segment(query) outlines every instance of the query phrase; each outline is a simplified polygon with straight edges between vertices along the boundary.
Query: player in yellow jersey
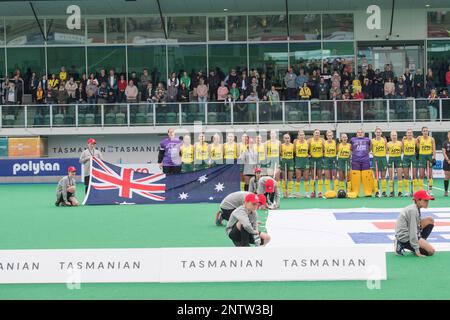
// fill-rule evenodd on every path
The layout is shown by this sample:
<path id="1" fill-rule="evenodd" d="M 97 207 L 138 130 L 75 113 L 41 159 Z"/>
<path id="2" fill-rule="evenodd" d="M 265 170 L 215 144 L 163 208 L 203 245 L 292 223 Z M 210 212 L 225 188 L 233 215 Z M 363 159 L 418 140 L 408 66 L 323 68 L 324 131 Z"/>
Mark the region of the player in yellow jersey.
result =
<path id="1" fill-rule="evenodd" d="M 338 183 L 335 178 L 335 171 L 337 152 L 337 147 L 336 142 L 333 138 L 333 133 L 331 130 L 327 130 L 326 135 L 326 139 L 324 143 L 324 164 L 325 184 L 325 188 L 326 192 L 331 191 L 330 187 L 331 185 L 331 180 L 333 180 L 334 186 L 334 192 L 338 192 Z"/>
<path id="2" fill-rule="evenodd" d="M 403 173 L 402 158 L 402 154 L 403 146 L 402 142 L 398 140 L 398 135 L 396 131 L 391 131 L 390 135 L 391 141 L 389 141 L 387 145 L 389 157 L 388 167 L 389 181 L 390 197 L 395 197 L 394 179 L 394 175 L 397 174 L 398 188 L 398 197 L 401 197 L 402 195 L 403 178 L 402 177 Z"/>
<path id="3" fill-rule="evenodd" d="M 195 170 L 202 170 L 207 168 L 208 166 L 208 161 L 209 157 L 208 150 L 208 143 L 205 142 L 205 135 L 204 133 L 200 133 L 198 137 L 198 142 L 194 144 L 195 156 Z"/>
<path id="4" fill-rule="evenodd" d="M 351 165 L 350 161 L 351 153 L 351 146 L 348 142 L 348 137 L 346 133 L 341 133 L 340 142 L 337 148 L 337 154 L 338 158 L 337 162 L 337 166 L 339 181 L 339 190 L 343 190 L 348 193 L 351 189 L 350 174 Z M 347 181 L 347 189 L 346 186 L 345 181 Z"/>
<path id="5" fill-rule="evenodd" d="M 241 141 L 238 145 L 238 160 L 237 160 L 240 165 L 240 171 L 241 191 L 244 191 L 245 183 L 245 179 L 243 171 L 244 169 L 244 165 L 241 159 L 243 159 L 243 155 L 247 150 L 248 149 L 249 137 L 246 133 L 243 133 L 241 137 Z"/>
<path id="6" fill-rule="evenodd" d="M 303 176 L 303 180 L 305 192 L 305 197 L 310 198 L 309 187 L 309 173 L 310 169 L 309 160 L 309 145 L 307 140 L 306 140 L 304 131 L 300 130 L 298 133 L 298 137 L 294 140 L 295 162 L 295 174 L 296 178 L 295 189 L 296 196 L 300 196 L 300 181 Z"/>
<path id="7" fill-rule="evenodd" d="M 194 147 L 191 143 L 191 140 L 190 135 L 185 135 L 183 139 L 183 143 L 180 149 L 181 149 L 182 167 L 182 171 L 183 173 L 187 172 L 191 172 L 194 171 Z"/>
<path id="8" fill-rule="evenodd" d="M 233 133 L 232 134 L 231 132 L 227 134 L 227 140 L 225 144 L 224 145 L 224 159 L 226 164 L 236 164 L 237 156 L 237 145 L 235 141 L 235 137 Z"/>
<path id="9" fill-rule="evenodd" d="M 266 143 L 267 165 L 267 175 L 271 176 L 275 175 L 275 178 L 278 184 L 278 190 L 281 190 L 280 174 L 279 161 L 279 157 L 280 153 L 281 143 L 278 139 L 278 132 L 273 129 L 270 133 L 270 139 Z"/>
<path id="10" fill-rule="evenodd" d="M 434 166 L 436 157 L 436 148 L 435 139 L 429 136 L 429 131 L 428 127 L 422 127 L 422 135 L 417 138 L 416 146 L 419 150 L 419 159 L 418 163 L 419 173 L 419 189 L 423 189 L 423 180 L 426 173 L 428 181 L 428 190 L 431 195 L 433 182 L 432 173 L 432 167 Z"/>
<path id="11" fill-rule="evenodd" d="M 318 197 L 322 199 L 322 188 L 323 184 L 322 175 L 323 163 L 324 145 L 324 141 L 321 137 L 320 132 L 317 128 L 313 133 L 313 137 L 308 140 L 308 142 L 310 149 L 310 161 L 311 175 L 314 179 L 311 179 L 311 191 L 312 189 L 311 197 L 313 198 L 316 196 L 315 191 L 315 178 L 317 175 L 318 183 L 318 188 L 317 186 L 318 193 Z"/>
<path id="12" fill-rule="evenodd" d="M 283 178 L 282 184 L 282 188 L 284 192 L 284 196 L 285 198 L 289 197 L 292 193 L 293 182 L 294 160 L 294 146 L 291 142 L 290 134 L 286 133 L 283 137 L 283 144 L 281 145 L 280 152 L 281 161 L 280 162 L 280 168 Z M 287 186 L 285 185 L 287 181 Z"/>
<path id="13" fill-rule="evenodd" d="M 407 129 L 406 135 L 403 139 L 403 157 L 402 162 L 403 166 L 404 186 L 405 196 L 410 196 L 418 190 L 418 183 L 416 171 L 417 170 L 416 151 L 416 141 L 413 135 L 412 129 Z M 411 176 L 412 182 L 412 193 L 410 193 L 410 189 L 409 180 Z"/>
<path id="14" fill-rule="evenodd" d="M 386 179 L 387 159 L 387 143 L 386 139 L 382 136 L 382 132 L 380 128 L 375 128 L 375 137 L 371 141 L 371 151 L 373 155 L 373 169 L 375 178 L 374 181 L 374 189 L 376 197 L 387 197 L 387 183 Z M 381 180 L 381 187 L 379 190 L 379 183 Z"/>
<path id="15" fill-rule="evenodd" d="M 264 175 L 267 173 L 267 162 L 266 147 L 262 140 L 261 134 L 256 137 L 256 143 L 254 144 L 255 152 L 257 153 L 258 157 L 258 167 L 261 168 L 261 174 Z"/>
<path id="16" fill-rule="evenodd" d="M 213 143 L 209 145 L 209 157 L 210 155 L 209 162 L 208 161 L 209 166 L 213 166 L 223 164 L 224 156 L 224 151 L 223 144 L 220 143 L 220 135 L 216 133 L 213 137 Z"/>

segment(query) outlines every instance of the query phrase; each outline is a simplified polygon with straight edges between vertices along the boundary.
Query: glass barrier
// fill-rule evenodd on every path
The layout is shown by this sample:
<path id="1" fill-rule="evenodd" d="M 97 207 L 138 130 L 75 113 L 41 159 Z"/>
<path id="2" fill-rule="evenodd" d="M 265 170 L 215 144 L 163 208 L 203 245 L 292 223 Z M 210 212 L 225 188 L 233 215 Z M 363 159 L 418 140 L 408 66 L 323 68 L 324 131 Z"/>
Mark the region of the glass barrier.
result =
<path id="1" fill-rule="evenodd" d="M 55 105 L 51 105 L 52 111 L 52 118 L 53 122 L 52 122 L 54 127 L 75 127 L 76 123 L 76 107 L 75 105 L 59 104 L 53 104 Z"/>
<path id="2" fill-rule="evenodd" d="M 311 103 L 311 121 L 312 123 L 335 122 L 335 118 L 334 101 L 320 101 L 312 100 Z"/>
<path id="3" fill-rule="evenodd" d="M 3 106 L 2 107 L 2 127 L 6 128 L 21 127 L 25 127 L 25 113 L 24 106 L 18 105 L 11 105 L 5 106 L 7 105 Z"/>
<path id="4" fill-rule="evenodd" d="M 427 99 L 416 99 L 416 121 L 436 121 L 440 119 L 439 112 L 439 99 L 433 99 L 435 100 Z"/>
<path id="5" fill-rule="evenodd" d="M 133 126 L 153 126 L 154 122 L 153 118 L 154 116 L 154 103 L 141 103 L 139 104 L 130 104 L 130 125 Z"/>
<path id="6" fill-rule="evenodd" d="M 263 124 L 272 123 L 282 123 L 283 121 L 282 106 L 282 102 L 278 101 L 263 101 L 259 102 L 259 123 Z"/>
<path id="7" fill-rule="evenodd" d="M 233 106 L 233 123 L 235 124 L 239 124 L 256 123 L 256 103 L 248 103 L 244 101 L 236 101 Z"/>
<path id="8" fill-rule="evenodd" d="M 450 121 L 450 99 L 446 98 L 445 99 L 441 99 L 442 107 L 442 120 L 445 121 Z"/>
<path id="9" fill-rule="evenodd" d="M 387 105 L 386 100 L 378 99 L 376 100 L 364 100 L 363 103 L 363 121 L 366 122 L 387 122 Z"/>
<path id="10" fill-rule="evenodd" d="M 179 104 L 177 103 L 161 103 L 156 105 L 156 125 L 179 125 Z"/>
<path id="11" fill-rule="evenodd" d="M 231 124 L 231 118 L 232 102 L 209 102 L 207 105 L 207 111 L 208 109 L 207 116 L 207 123 L 210 124 L 218 124 L 222 125 L 227 124 Z"/>
<path id="12" fill-rule="evenodd" d="M 48 105 L 28 105 L 27 108 L 27 126 L 30 127 L 49 127 L 50 125 L 50 106 Z"/>
<path id="13" fill-rule="evenodd" d="M 102 123 L 101 118 L 101 105 L 89 104 L 78 104 L 78 126 L 82 127 L 95 126 L 101 126 Z M 105 107 L 104 105 L 105 114 L 110 116 L 108 119 L 110 124 L 115 124 L 115 122 L 110 119 L 114 118 L 115 121 L 115 114 L 113 114 L 113 118 L 110 114 L 111 112 L 111 107 Z M 106 122 L 106 115 L 105 117 L 105 124 Z"/>
<path id="14" fill-rule="evenodd" d="M 359 100 L 340 100 L 342 101 L 337 101 L 337 122 L 361 122 L 361 101 Z"/>
<path id="15" fill-rule="evenodd" d="M 404 99 L 392 99 L 388 100 L 389 102 L 389 122 L 408 121 L 414 121 L 414 114 L 413 116 L 414 108 L 414 99 L 410 98 Z"/>
<path id="16" fill-rule="evenodd" d="M 290 123 L 302 123 L 309 122 L 308 115 L 308 101 L 285 101 L 285 122 Z M 316 112 L 315 114 L 317 118 L 316 120 L 320 120 L 320 110 L 319 113 Z M 319 100 L 315 101 L 311 100 L 311 105 L 318 102 Z M 316 103 L 315 108 L 316 109 L 320 108 Z"/>

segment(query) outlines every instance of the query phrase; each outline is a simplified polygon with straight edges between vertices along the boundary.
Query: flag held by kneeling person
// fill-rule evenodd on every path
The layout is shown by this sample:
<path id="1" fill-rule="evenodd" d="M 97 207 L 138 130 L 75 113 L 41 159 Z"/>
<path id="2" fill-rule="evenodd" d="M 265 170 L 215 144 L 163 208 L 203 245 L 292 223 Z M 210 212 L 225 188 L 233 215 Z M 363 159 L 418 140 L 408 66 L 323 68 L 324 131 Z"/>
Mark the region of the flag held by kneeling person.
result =
<path id="1" fill-rule="evenodd" d="M 120 166 L 109 163 L 93 156 L 91 161 L 90 184 L 83 204 L 88 205 L 142 204 L 185 203 L 194 203 L 209 202 L 214 203 L 221 202 L 225 196 L 240 189 L 240 178 L 239 165 L 219 165 L 206 169 L 188 173 L 169 175 L 162 173 L 147 173 L 137 172 L 131 168 L 127 168 L 126 164 Z"/>

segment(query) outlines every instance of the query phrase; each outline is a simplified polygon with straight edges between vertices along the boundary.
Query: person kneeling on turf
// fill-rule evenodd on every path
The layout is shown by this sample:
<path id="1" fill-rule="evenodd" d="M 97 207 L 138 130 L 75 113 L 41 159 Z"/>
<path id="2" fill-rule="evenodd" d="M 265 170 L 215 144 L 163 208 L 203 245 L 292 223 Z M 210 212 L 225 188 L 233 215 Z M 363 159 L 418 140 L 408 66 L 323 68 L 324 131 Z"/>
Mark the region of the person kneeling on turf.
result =
<path id="1" fill-rule="evenodd" d="M 280 192 L 278 188 L 277 184 L 274 179 L 268 176 L 261 177 L 258 182 L 257 193 L 260 196 L 264 196 L 266 200 L 266 204 L 262 206 L 264 209 L 268 209 L 272 210 L 280 208 L 280 198 L 281 200 Z"/>
<path id="2" fill-rule="evenodd" d="M 253 244 L 256 246 L 265 246 L 270 240 L 270 235 L 258 231 L 257 211 L 256 211 L 261 203 L 260 196 L 250 193 L 245 198 L 244 204 L 233 211 L 227 224 L 226 231 L 229 237 L 237 247 L 247 247 Z"/>
<path id="3" fill-rule="evenodd" d="M 415 253 L 415 255 L 419 257 L 430 256 L 434 254 L 435 250 L 426 240 L 431 233 L 434 226 L 434 221 L 432 217 L 428 217 L 421 219 L 421 215 L 420 211 L 422 208 L 427 209 L 429 200 L 434 200 L 434 197 L 430 196 L 429 193 L 424 190 L 420 190 L 414 193 L 413 199 L 415 203 L 402 209 L 399 218 L 397 219 L 395 231 L 395 251 L 397 255 L 403 255 L 404 249 L 407 249 Z"/>
<path id="4" fill-rule="evenodd" d="M 55 203 L 56 206 L 60 206 L 60 204 L 63 206 L 78 206 L 79 203 L 75 196 L 76 188 L 76 183 L 75 179 L 76 173 L 76 168 L 72 166 L 68 168 L 68 175 L 62 178 L 58 183 L 56 194 L 57 201 Z"/>

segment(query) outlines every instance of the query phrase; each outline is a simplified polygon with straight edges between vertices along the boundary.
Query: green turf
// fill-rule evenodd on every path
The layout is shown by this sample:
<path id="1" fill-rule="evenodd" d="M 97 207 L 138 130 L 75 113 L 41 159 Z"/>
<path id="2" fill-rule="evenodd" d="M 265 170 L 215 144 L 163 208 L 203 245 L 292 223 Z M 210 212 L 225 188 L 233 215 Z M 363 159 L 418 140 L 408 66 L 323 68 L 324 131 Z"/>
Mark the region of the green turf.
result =
<path id="1" fill-rule="evenodd" d="M 0 249 L 53 249 L 76 248 L 123 248 L 232 246 L 231 242 L 225 235 L 224 227 L 216 227 L 213 222 L 217 204 L 129 206 L 90 206 L 75 208 L 57 208 L 53 205 L 55 185 L 0 185 Z M 159 284 L 152 283 L 126 284 L 82 284 L 80 290 L 70 290 L 63 284 L 0 285 L 0 299 L 450 299 L 450 275 L 448 268 L 450 261 L 450 252 L 438 252 L 435 256 L 422 259 L 413 256 L 397 257 L 391 253 L 387 255 L 388 281 L 381 281 L 381 290 L 369 290 L 365 281 L 328 282 L 279 282 Z M 305 208 L 397 207 L 402 207 L 410 203 L 411 199 L 401 198 L 384 199 L 364 198 L 355 200 L 289 199 L 282 201 L 282 209 Z M 433 207 L 450 206 L 450 199 L 442 197 L 442 190 L 434 190 L 438 200 L 431 203 Z M 442 181 L 436 180 L 435 186 L 442 185 Z M 84 194 L 80 186 L 77 194 Z"/>

